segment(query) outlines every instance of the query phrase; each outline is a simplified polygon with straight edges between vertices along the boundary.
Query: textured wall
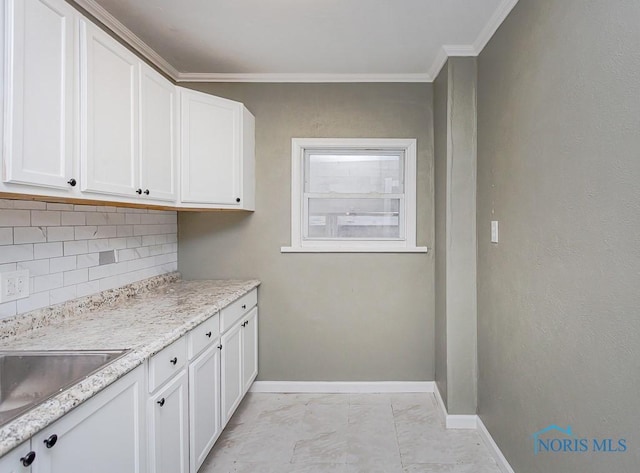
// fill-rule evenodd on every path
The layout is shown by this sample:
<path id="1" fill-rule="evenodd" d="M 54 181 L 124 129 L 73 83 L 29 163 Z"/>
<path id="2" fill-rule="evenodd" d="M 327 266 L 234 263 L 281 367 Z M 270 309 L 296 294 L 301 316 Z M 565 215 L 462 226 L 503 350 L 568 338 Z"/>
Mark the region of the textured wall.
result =
<path id="1" fill-rule="evenodd" d="M 475 414 L 477 397 L 477 323 L 476 248 L 476 84 L 477 75 L 476 59 L 468 57 L 451 57 L 447 62 L 436 79 L 434 101 L 434 124 L 436 223 L 435 277 L 436 285 L 436 378 L 449 414 Z"/>
<path id="2" fill-rule="evenodd" d="M 447 164 L 448 122 L 449 85 L 448 72 L 448 63 L 444 65 L 434 83 L 434 184 L 435 206 L 435 241 L 434 245 L 435 301 L 435 380 L 443 400 L 447 405 L 447 362 L 446 279 L 446 228 Z"/>
<path id="3" fill-rule="evenodd" d="M 260 291 L 260 380 L 434 380 L 434 325 L 433 260 L 432 254 L 281 254 L 280 247 L 290 245 L 291 137 L 341 137 L 418 138 L 418 244 L 431 247 L 433 240 L 433 194 L 432 89 L 430 84 L 190 84 L 195 88 L 243 102 L 256 117 L 256 213 L 181 213 L 179 220 L 179 268 L 186 278 L 257 277 L 263 281 Z"/>
<path id="4" fill-rule="evenodd" d="M 177 270 L 177 212 L 84 205 L 79 205 L 18 200 L 0 200 L 0 273 L 25 269 L 30 270 L 30 297 L 0 304 L 0 318 L 11 316 L 131 283 L 136 281 Z M 99 251 L 116 250 L 118 263 L 99 265 Z"/>
<path id="5" fill-rule="evenodd" d="M 564 473 L 636 472 L 640 461 L 639 401 L 640 383 L 640 187 L 638 180 L 640 173 L 640 3 L 636 0 L 521 0 L 479 57 L 478 182 L 479 414 L 517 472 Z M 627 438 L 627 453 L 547 453 L 534 456 L 532 433 L 550 424 L 570 425 L 577 437 Z M 500 244 L 489 244 L 491 219 L 500 220 Z"/>

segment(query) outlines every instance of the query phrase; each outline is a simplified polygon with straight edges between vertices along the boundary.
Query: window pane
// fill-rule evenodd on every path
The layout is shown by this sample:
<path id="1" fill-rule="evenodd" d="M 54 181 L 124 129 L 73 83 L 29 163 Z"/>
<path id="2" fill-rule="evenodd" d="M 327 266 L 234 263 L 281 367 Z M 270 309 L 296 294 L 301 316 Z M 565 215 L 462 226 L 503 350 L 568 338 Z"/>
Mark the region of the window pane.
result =
<path id="1" fill-rule="evenodd" d="M 377 238 L 400 239 L 400 199 L 395 198 L 351 199 L 310 198 L 308 204 L 308 219 L 307 238 L 312 239 L 362 239 Z"/>
<path id="2" fill-rule="evenodd" d="M 404 160 L 401 154 L 392 155 L 378 154 L 324 154 L 310 151 L 305 155 L 306 165 L 305 193 L 363 193 L 398 194 L 404 192 Z"/>

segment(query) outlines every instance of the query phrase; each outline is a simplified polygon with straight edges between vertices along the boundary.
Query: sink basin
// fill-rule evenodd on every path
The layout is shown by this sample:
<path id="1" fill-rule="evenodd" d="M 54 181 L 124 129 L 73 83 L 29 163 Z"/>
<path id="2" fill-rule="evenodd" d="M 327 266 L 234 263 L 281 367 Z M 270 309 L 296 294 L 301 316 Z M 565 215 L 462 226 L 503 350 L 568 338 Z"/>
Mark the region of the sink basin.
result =
<path id="1" fill-rule="evenodd" d="M 19 416 L 40 403 L 68 388 L 125 354 L 128 350 L 83 351 L 0 351 L 0 426 Z"/>

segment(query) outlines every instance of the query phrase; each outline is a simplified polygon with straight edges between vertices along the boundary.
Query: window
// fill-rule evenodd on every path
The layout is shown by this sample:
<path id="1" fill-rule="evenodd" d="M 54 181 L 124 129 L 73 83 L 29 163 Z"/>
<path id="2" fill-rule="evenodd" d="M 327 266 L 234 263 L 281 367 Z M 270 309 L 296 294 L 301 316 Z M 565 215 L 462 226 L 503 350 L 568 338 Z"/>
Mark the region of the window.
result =
<path id="1" fill-rule="evenodd" d="M 416 139 L 292 139 L 292 226 L 291 247 L 283 247 L 282 252 L 425 252 L 426 248 L 416 247 Z"/>

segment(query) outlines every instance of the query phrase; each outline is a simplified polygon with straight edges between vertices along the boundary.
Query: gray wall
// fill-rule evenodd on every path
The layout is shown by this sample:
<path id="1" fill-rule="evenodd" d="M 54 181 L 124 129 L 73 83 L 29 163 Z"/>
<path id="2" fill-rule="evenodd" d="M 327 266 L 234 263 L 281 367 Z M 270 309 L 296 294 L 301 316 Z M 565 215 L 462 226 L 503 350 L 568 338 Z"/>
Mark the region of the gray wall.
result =
<path id="1" fill-rule="evenodd" d="M 516 471 L 530 473 L 637 472 L 640 459 L 640 315 L 640 107 L 640 3 L 636 0 L 521 0 L 479 57 L 478 128 L 478 188 L 479 414 Z M 626 438 L 630 449 L 623 454 L 533 454 L 532 433 L 550 424 L 571 425 L 577 437 Z M 500 220 L 500 244 L 489 244 L 491 219 Z"/>
<path id="2" fill-rule="evenodd" d="M 290 245 L 291 137 L 345 137 L 418 138 L 418 244 L 432 247 L 433 238 L 433 187 L 432 84 L 189 84 L 194 88 L 243 102 L 256 117 L 256 213 L 179 213 L 179 269 L 187 279 L 257 277 L 263 281 L 260 291 L 259 356 L 259 380 L 434 380 L 434 292 L 433 259 L 432 254 L 281 254 L 280 247 Z"/>
<path id="3" fill-rule="evenodd" d="M 434 120 L 436 219 L 436 375 L 439 388 L 445 385 L 443 398 L 449 414 L 475 414 L 477 397 L 477 301 L 476 268 L 476 85 L 477 78 L 476 57 L 451 57 L 447 62 L 436 80 Z"/>
<path id="4" fill-rule="evenodd" d="M 443 68 L 434 82 L 434 184 L 435 206 L 435 241 L 434 246 L 435 268 L 435 379 L 439 391 L 446 406 L 448 397 L 447 388 L 447 361 L 446 284 L 446 221 L 447 171 L 448 115 L 449 91 L 448 62 Z"/>

